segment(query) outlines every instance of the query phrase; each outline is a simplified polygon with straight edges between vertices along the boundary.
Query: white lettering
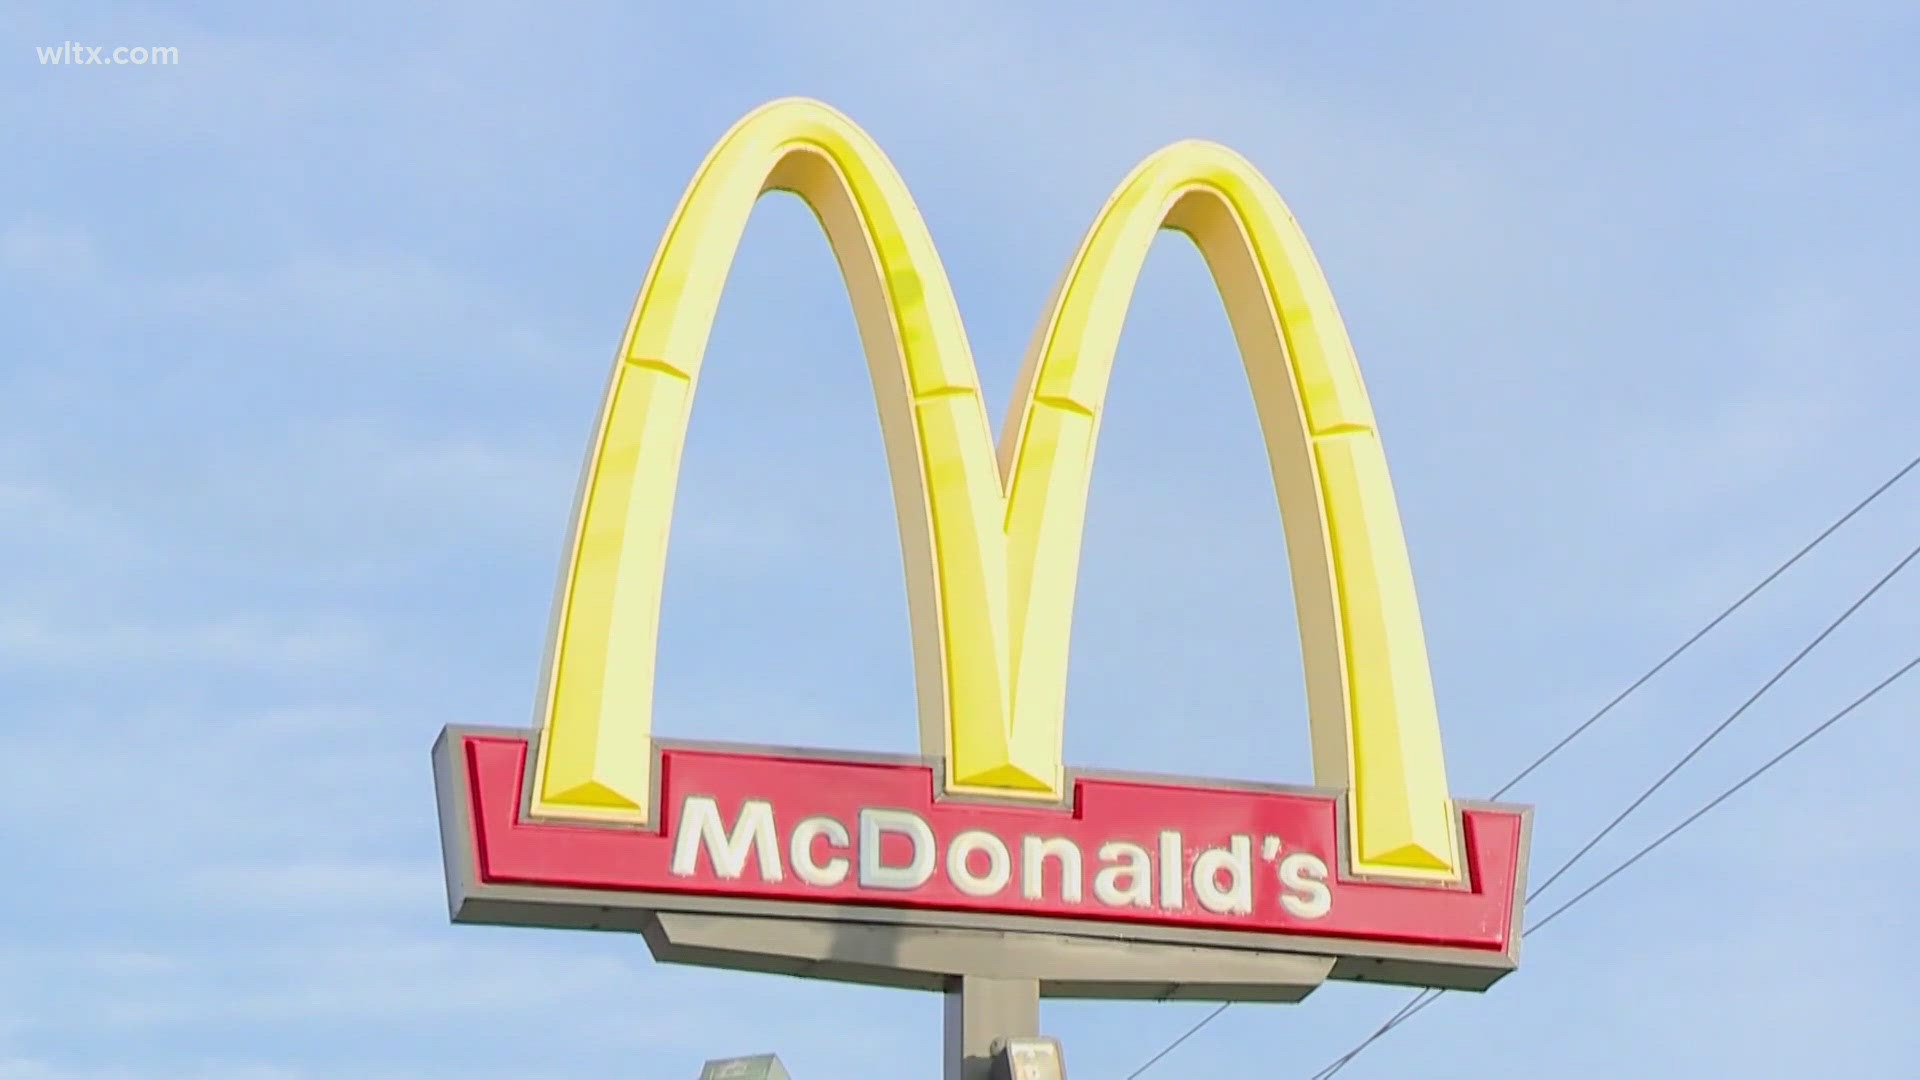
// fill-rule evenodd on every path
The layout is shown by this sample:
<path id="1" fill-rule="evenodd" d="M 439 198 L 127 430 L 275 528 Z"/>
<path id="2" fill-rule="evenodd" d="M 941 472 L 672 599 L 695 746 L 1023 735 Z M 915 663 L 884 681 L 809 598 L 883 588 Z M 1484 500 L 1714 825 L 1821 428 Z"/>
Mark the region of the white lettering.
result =
<path id="1" fill-rule="evenodd" d="M 1184 869 L 1181 834 L 1175 831 L 1162 831 L 1159 836 L 1160 872 L 1160 906 L 1167 911 L 1180 911 L 1184 906 L 1182 874 Z"/>
<path id="2" fill-rule="evenodd" d="M 35 46 L 35 52 L 41 64 L 100 65 L 145 65 L 150 63 L 158 65 L 179 64 L 179 51 L 177 47 L 167 46 L 148 47 L 144 46 L 128 47 L 88 46 L 75 42 L 67 41 L 58 46 Z"/>
<path id="3" fill-rule="evenodd" d="M 819 816 L 804 819 L 796 827 L 790 840 L 789 859 L 796 875 L 806 884 L 817 887 L 833 887 L 843 882 L 849 874 L 849 859 L 835 855 L 824 863 L 815 863 L 813 850 L 816 839 L 825 838 L 828 849 L 847 849 L 850 845 L 850 836 L 844 824 L 830 817 Z"/>
<path id="4" fill-rule="evenodd" d="M 1210 848 L 1201 852 L 1194 862 L 1193 879 L 1195 895 L 1202 906 L 1216 914 L 1247 914 L 1252 912 L 1251 837 L 1246 835 L 1231 836 L 1228 849 Z M 1228 884 L 1223 888 L 1218 880 L 1223 872 L 1228 877 Z"/>
<path id="5" fill-rule="evenodd" d="M 1005 843 L 991 833 L 980 830 L 968 830 L 957 835 L 949 846 L 947 854 L 947 874 L 954 886 L 964 894 L 975 897 L 993 896 L 1005 889 L 1011 878 L 1011 856 Z M 989 867 L 984 874 L 975 874 L 969 861 L 974 852 L 985 852 Z"/>
<path id="6" fill-rule="evenodd" d="M 941 871 L 957 893 L 972 898 L 1008 897 L 1018 872 L 1018 895 L 1028 902 L 1080 905 L 1090 884 L 1093 900 L 1104 907 L 1245 916 L 1256 910 L 1255 848 L 1277 876 L 1281 909 L 1293 919 L 1322 919 L 1331 912 L 1334 889 L 1329 864 L 1320 856 L 1299 850 L 1274 859 L 1284 849 L 1276 836 L 1233 834 L 1221 846 L 1197 846 L 1189 859 L 1185 833 L 1173 829 L 1159 830 L 1152 846 L 1118 840 L 1099 844 L 1096 865 L 1088 868 L 1080 840 L 1066 836 L 1029 834 L 1007 839 L 989 829 L 969 829 L 952 836 L 944 848 L 926 816 L 903 808 L 860 809 L 857 823 L 825 814 L 793 822 L 784 836 L 771 800 L 744 799 L 730 818 L 713 795 L 684 797 L 674 824 L 669 869 L 675 877 L 782 882 L 790 871 L 798 882 L 816 889 L 834 889 L 856 882 L 861 889 L 906 892 L 922 889 Z"/>
<path id="7" fill-rule="evenodd" d="M 1106 865 L 1096 873 L 1092 890 L 1096 898 L 1106 906 L 1152 908 L 1151 858 L 1146 849 L 1136 844 L 1121 842 L 1109 842 L 1101 846 L 1097 857 Z M 1129 882 L 1123 887 L 1118 883 L 1123 876 Z M 1112 863 L 1121 859 L 1126 860 L 1118 866 Z"/>
<path id="8" fill-rule="evenodd" d="M 1077 844 L 1070 839 L 1058 837 L 1044 839 L 1030 835 L 1023 838 L 1022 894 L 1025 899 L 1037 901 L 1043 899 L 1045 860 L 1050 856 L 1058 861 L 1060 873 L 1060 894 L 1063 902 L 1076 903 L 1082 901 L 1082 879 L 1083 875 L 1082 854 Z"/>
<path id="9" fill-rule="evenodd" d="M 745 801 L 730 834 L 724 829 L 715 799 L 705 796 L 690 796 L 683 802 L 670 869 L 675 876 L 690 877 L 696 874 L 699 851 L 704 847 L 718 877 L 723 880 L 738 880 L 744 873 L 749 849 L 756 855 L 761 879 L 766 882 L 780 882 L 783 878 L 779 856 L 772 805 L 764 800 Z"/>
<path id="10" fill-rule="evenodd" d="M 862 809 L 859 819 L 859 869 L 858 882 L 861 887 L 904 891 L 918 888 L 929 880 L 934 870 L 934 836 L 926 821 L 909 811 L 882 809 Z M 882 864 L 882 836 L 888 833 L 905 836 L 913 845 L 913 856 L 904 866 L 889 867 Z"/>
<path id="11" fill-rule="evenodd" d="M 1286 911 L 1299 918 L 1318 919 L 1329 913 L 1331 905 L 1331 893 L 1326 881 L 1328 870 L 1326 863 L 1317 856 L 1303 852 L 1295 852 L 1280 860 L 1278 874 L 1283 890 L 1281 901 Z"/>

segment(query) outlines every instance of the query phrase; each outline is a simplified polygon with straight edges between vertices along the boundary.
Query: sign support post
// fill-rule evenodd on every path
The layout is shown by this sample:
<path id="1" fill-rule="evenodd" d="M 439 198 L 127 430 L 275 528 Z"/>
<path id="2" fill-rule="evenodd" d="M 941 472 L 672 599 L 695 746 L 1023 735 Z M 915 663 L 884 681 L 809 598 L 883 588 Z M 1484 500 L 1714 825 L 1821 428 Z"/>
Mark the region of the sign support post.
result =
<path id="1" fill-rule="evenodd" d="M 995 1040 L 1039 1035 L 1039 980 L 962 975 L 953 977 L 945 994 L 944 1041 L 946 1061 L 943 1080 L 993 1080 L 991 1054 Z"/>

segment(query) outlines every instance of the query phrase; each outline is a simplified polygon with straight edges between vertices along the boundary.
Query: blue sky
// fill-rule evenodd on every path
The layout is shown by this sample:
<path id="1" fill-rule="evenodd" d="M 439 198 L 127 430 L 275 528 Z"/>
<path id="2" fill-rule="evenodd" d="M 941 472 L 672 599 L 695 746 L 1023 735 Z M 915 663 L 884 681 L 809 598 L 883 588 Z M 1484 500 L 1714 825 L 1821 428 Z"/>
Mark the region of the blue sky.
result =
<path id="1" fill-rule="evenodd" d="M 1258 5 L 745 5 L 714 3 L 333 5 L 7 3 L 0 80 L 0 320 L 0 821 L 0 1080 L 693 1077 L 703 1057 L 777 1049 L 796 1075 L 938 1076 L 938 998 L 653 964 L 637 938 L 447 925 L 426 751 L 443 723 L 526 724 L 575 477 L 626 311 L 677 196 L 711 142 L 749 107 L 791 93 L 827 99 L 875 134 L 910 182 L 947 261 L 996 411 L 1055 277 L 1109 189 L 1146 153 L 1181 136 L 1224 140 L 1261 166 L 1297 212 L 1340 298 L 1381 420 L 1416 565 L 1456 794 L 1483 796 L 1919 450 L 1916 10 L 1909 4 Z M 1916 682 L 1885 696 L 1529 942 L 1521 971 L 1483 997 L 1451 996 L 1379 1044 L 1343 1076 L 1905 1075 L 1920 1047 L 1910 970 L 1920 959 Z M 784 196 L 762 204 L 723 304 L 690 437 L 668 579 L 657 712 L 662 733 L 903 751 L 915 744 L 904 592 L 871 391 L 829 253 L 804 209 Z M 1198 258 L 1171 235 L 1153 255 L 1123 342 L 1092 500 L 1070 691 L 1069 758 L 1079 764 L 1294 781 L 1308 778 L 1302 696 L 1279 524 L 1238 359 Z M 1915 542 L 1920 478 L 1913 478 L 1512 797 L 1537 805 L 1535 867 L 1554 866 Z M 1920 580 L 1900 578 L 1551 895 L 1563 897 L 1909 656 L 1920 641 Z M 1307 1076 L 1398 1007 L 1406 991 L 1331 985 L 1297 1007 L 1236 1007 L 1148 1075 Z M 1076 1077 L 1122 1077 L 1202 1014 L 1203 1005 L 1049 1003 Z M 178 67 L 43 68 L 34 45 L 177 45 Z"/>

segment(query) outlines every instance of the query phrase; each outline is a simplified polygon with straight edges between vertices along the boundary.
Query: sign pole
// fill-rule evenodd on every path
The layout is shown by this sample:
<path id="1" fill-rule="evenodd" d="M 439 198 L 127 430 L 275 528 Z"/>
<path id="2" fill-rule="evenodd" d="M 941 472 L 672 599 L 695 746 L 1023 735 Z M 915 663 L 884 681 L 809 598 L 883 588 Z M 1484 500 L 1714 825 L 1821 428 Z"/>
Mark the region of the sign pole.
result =
<path id="1" fill-rule="evenodd" d="M 945 992 L 944 1044 L 945 1048 L 944 1080 L 992 1080 L 992 1044 L 998 1039 L 1038 1036 L 1039 1032 L 1039 984 L 1037 978 L 1016 979 L 963 975 L 952 977 Z"/>

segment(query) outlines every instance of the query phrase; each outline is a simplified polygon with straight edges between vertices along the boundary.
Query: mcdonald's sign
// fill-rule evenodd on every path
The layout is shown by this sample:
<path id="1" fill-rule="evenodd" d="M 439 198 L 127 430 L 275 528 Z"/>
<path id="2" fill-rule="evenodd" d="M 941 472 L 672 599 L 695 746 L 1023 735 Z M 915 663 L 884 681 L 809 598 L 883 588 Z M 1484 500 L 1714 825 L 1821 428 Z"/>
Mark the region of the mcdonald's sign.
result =
<path id="1" fill-rule="evenodd" d="M 1274 189 L 1243 158 L 1213 143 L 1177 142 L 1144 160 L 1101 210 L 1050 302 L 997 448 L 959 312 L 929 233 L 895 168 L 865 132 L 824 104 L 788 99 L 753 111 L 720 141 L 685 192 L 643 285 L 616 362 L 582 487 L 534 730 L 447 729 L 435 750 L 451 908 L 456 921 L 639 930 L 661 958 L 911 986 L 984 967 L 1039 978 L 1051 994 L 1294 1000 L 1329 977 L 1483 989 L 1516 965 L 1528 811 L 1451 799 L 1411 569 L 1376 422 L 1338 311 L 1304 236 Z M 770 189 L 798 194 L 823 224 L 851 295 L 883 424 L 910 592 L 921 753 L 902 758 L 654 739 L 650 707 L 667 540 L 689 411 L 723 284 L 754 203 Z M 1312 787 L 1246 785 L 1068 769 L 1062 762 L 1068 644 L 1091 465 L 1118 336 L 1147 250 L 1162 228 L 1184 232 L 1200 249 L 1222 294 L 1249 376 L 1277 484 L 1301 632 L 1315 775 Z"/>

